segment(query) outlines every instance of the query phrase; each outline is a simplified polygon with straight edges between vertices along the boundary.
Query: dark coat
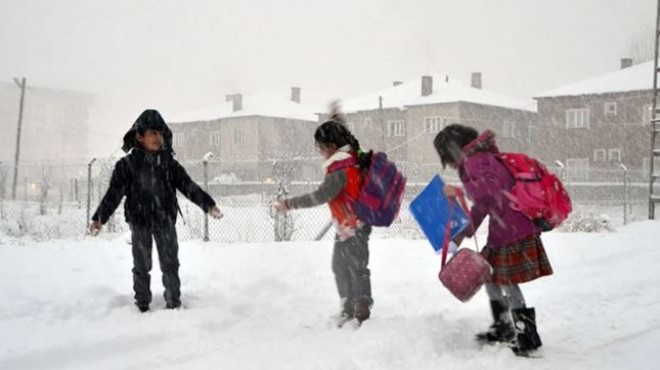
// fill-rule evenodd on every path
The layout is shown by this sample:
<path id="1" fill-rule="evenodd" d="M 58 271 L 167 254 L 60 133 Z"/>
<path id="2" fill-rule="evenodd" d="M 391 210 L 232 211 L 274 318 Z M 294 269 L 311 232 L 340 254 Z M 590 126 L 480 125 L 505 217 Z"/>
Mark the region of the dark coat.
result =
<path id="1" fill-rule="evenodd" d="M 91 220 L 105 223 L 116 209 L 125 195 L 125 215 L 127 223 L 142 226 L 158 228 L 176 223 L 178 207 L 176 189 L 206 212 L 215 204 L 212 198 L 197 185 L 189 176 L 183 167 L 175 160 L 171 147 L 171 132 L 157 111 L 148 110 L 141 115 L 126 135 L 124 139 L 124 150 L 132 150 L 129 154 L 118 161 L 113 172 L 108 189 Z M 164 148 L 156 153 L 148 153 L 132 140 L 137 132 L 143 133 L 148 128 L 162 130 L 165 139 Z"/>
<path id="2" fill-rule="evenodd" d="M 178 207 L 176 195 L 176 189 L 206 212 L 215 204 L 212 198 L 197 185 L 189 176 L 184 169 L 172 156 L 170 152 L 164 150 L 151 154 L 141 149 L 135 148 L 126 156 L 116 163 L 108 189 L 91 220 L 105 223 L 118 206 L 123 196 L 126 196 L 125 207 L 126 223 L 157 228 L 176 223 Z"/>

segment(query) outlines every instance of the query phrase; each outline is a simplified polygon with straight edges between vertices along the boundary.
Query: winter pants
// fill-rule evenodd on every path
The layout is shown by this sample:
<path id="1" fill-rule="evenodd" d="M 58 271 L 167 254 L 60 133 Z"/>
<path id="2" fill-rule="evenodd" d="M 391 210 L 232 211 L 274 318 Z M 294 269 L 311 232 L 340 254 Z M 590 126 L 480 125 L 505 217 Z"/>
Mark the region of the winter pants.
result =
<path id="1" fill-rule="evenodd" d="M 367 225 L 356 230 L 356 235 L 347 239 L 342 242 L 337 236 L 335 239 L 334 250 L 332 260 L 332 268 L 335 278 L 339 296 L 353 302 L 364 301 L 371 305 L 373 301 L 371 294 L 370 271 L 368 268 L 369 258 L 369 251 L 368 244 L 371 227 Z"/>
<path id="2" fill-rule="evenodd" d="M 512 309 L 525 308 L 525 300 L 522 292 L 518 284 L 506 285 L 492 284 L 488 283 L 485 284 L 486 290 L 490 300 L 500 302 L 505 307 L 509 307 Z"/>
<path id="3" fill-rule="evenodd" d="M 155 239 L 162 276 L 162 281 L 165 288 L 164 297 L 168 305 L 177 305 L 180 301 L 180 281 L 178 273 L 179 268 L 177 235 L 175 226 L 173 224 L 166 227 L 154 229 L 154 228 L 131 225 L 131 231 L 133 262 L 133 286 L 135 294 L 135 301 L 138 306 L 148 306 L 152 298 L 150 287 L 150 272 L 152 268 L 152 240 Z"/>

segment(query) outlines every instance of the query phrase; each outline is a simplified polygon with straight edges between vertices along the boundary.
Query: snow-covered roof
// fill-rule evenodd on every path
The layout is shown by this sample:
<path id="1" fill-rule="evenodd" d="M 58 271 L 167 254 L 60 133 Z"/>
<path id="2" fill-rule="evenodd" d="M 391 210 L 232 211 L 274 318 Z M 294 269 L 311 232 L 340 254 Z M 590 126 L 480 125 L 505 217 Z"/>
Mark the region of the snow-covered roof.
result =
<path id="1" fill-rule="evenodd" d="M 597 94 L 649 90 L 653 89 L 653 73 L 654 61 L 647 62 L 612 72 L 596 77 L 573 83 L 547 91 L 536 96 L 536 98 L 540 98 L 564 96 L 571 96 Z"/>
<path id="2" fill-rule="evenodd" d="M 465 102 L 530 111 L 536 111 L 536 103 L 532 101 L 522 101 L 484 89 L 479 89 L 443 74 L 433 74 L 433 89 L 431 94 L 427 96 L 421 96 L 422 77 L 420 77 L 405 82 L 397 86 L 393 86 L 370 94 L 343 102 L 343 109 L 346 113 L 375 109 L 379 108 L 379 97 L 382 97 L 383 108 L 397 108 L 402 109 L 407 106 L 443 103 Z"/>
<path id="3" fill-rule="evenodd" d="M 242 109 L 233 112 L 233 103 L 230 101 L 202 110 L 173 117 L 169 121 L 176 123 L 206 121 L 235 117 L 256 116 L 262 116 L 304 120 L 317 122 L 318 118 L 315 112 L 320 111 L 321 107 L 317 107 L 307 104 L 294 102 L 290 99 L 288 94 L 275 92 L 265 92 L 257 94 L 244 96 L 242 98 Z"/>

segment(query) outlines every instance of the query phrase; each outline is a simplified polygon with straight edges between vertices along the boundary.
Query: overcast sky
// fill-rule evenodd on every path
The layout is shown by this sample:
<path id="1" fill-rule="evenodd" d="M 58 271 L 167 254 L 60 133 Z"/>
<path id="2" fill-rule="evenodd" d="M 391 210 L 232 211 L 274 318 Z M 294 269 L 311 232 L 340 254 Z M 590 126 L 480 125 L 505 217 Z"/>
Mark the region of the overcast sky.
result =
<path id="1" fill-rule="evenodd" d="M 238 92 L 246 94 L 269 90 L 287 90 L 291 86 L 301 86 L 303 101 L 325 102 L 330 97 L 350 98 L 389 86 L 393 80 L 405 80 L 431 73 L 443 73 L 468 82 L 472 71 L 482 71 L 484 88 L 524 99 L 557 86 L 618 69 L 620 58 L 630 53 L 631 43 L 654 28 L 656 0 L 319 0 L 116 0 L 110 1 L 0 0 L 0 81 L 10 82 L 13 76 L 25 76 L 32 85 L 78 90 L 96 94 L 97 106 L 91 130 L 111 133 L 124 131 L 143 108 L 152 107 L 162 110 L 165 116 L 181 114 L 224 101 L 224 94 Z M 113 137 L 98 137 L 105 141 Z"/>

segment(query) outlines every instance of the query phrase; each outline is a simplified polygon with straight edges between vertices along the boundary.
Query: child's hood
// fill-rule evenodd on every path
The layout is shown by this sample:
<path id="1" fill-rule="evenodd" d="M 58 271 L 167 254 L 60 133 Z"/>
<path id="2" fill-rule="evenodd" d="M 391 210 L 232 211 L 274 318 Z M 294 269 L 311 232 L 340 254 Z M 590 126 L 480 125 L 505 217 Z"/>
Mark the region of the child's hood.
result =
<path id="1" fill-rule="evenodd" d="M 140 131 L 143 132 L 149 129 L 153 129 L 163 131 L 164 147 L 163 149 L 168 151 L 173 152 L 172 143 L 172 133 L 171 131 L 158 111 L 153 109 L 149 109 L 142 112 L 131 127 L 124 136 L 122 150 L 127 153 L 133 148 L 138 146 L 135 135 Z"/>
<path id="2" fill-rule="evenodd" d="M 485 130 L 475 139 L 463 147 L 463 153 L 468 156 L 478 152 L 489 152 L 495 154 L 499 154 L 499 149 L 496 144 L 495 139 L 495 133 L 490 130 Z"/>

